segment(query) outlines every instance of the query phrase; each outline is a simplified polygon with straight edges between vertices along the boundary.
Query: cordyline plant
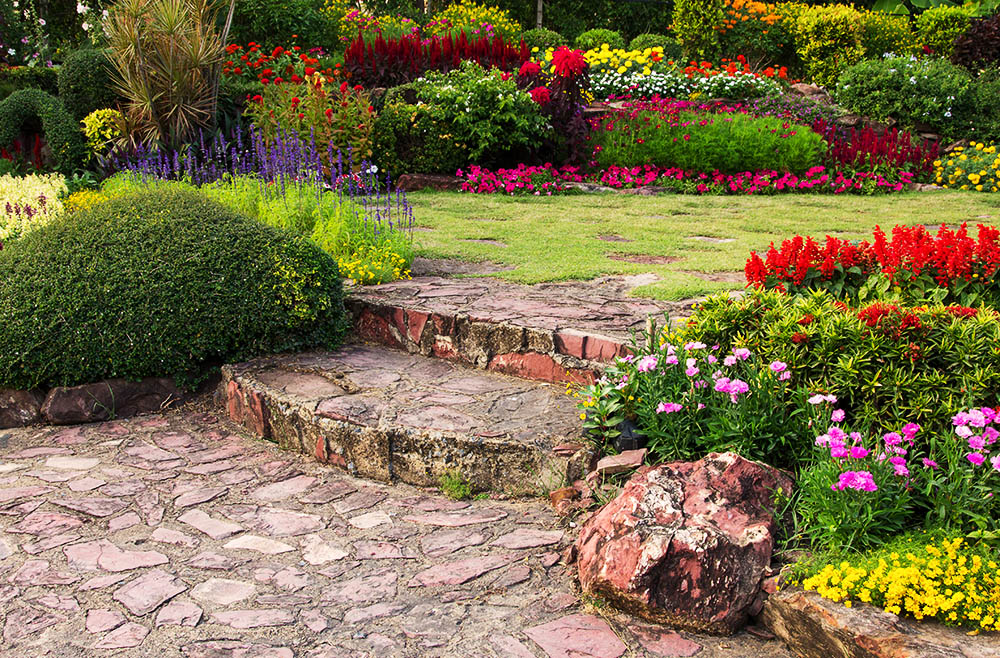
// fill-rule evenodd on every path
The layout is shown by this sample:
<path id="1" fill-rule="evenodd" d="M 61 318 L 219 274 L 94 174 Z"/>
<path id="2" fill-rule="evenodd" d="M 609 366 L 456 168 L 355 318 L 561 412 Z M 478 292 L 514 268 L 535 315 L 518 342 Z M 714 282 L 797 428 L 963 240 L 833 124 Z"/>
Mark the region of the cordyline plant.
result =
<path id="1" fill-rule="evenodd" d="M 118 90 L 126 99 L 123 139 L 131 143 L 160 144 L 174 148 L 194 138 L 200 130 L 211 126 L 215 117 L 220 72 L 235 0 L 229 0 L 228 13 L 222 33 L 218 33 L 215 26 L 223 3 L 218 0 L 122 0 L 112 8 L 106 25 Z"/>

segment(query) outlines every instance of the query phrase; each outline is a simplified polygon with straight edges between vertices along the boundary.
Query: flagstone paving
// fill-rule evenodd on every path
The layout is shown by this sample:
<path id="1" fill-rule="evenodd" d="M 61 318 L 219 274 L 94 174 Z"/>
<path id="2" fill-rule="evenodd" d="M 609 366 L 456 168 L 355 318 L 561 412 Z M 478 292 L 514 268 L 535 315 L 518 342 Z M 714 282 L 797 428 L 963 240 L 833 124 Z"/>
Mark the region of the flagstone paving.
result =
<path id="1" fill-rule="evenodd" d="M 563 528 L 547 506 L 538 500 L 456 502 L 421 489 L 364 482 L 245 434 L 200 403 L 166 414 L 78 427 L 0 431 L 0 656 L 182 656 L 188 658 L 348 658 L 359 656 L 565 657 L 672 656 L 791 658 L 781 644 L 745 634 L 732 638 L 701 637 L 645 626 L 579 601 L 569 568 L 559 563 L 559 553 L 572 539 L 573 528 Z"/>

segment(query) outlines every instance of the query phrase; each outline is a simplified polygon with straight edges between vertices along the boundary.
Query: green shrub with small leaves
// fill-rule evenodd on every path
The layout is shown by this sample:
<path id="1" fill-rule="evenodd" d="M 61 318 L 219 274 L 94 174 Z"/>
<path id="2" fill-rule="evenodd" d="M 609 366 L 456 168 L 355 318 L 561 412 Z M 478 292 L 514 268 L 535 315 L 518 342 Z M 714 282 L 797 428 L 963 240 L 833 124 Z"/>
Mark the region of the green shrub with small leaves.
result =
<path id="1" fill-rule="evenodd" d="M 808 78 L 817 85 L 830 86 L 835 84 L 840 74 L 849 67 L 861 61 L 865 56 L 865 47 L 863 43 L 865 28 L 861 13 L 851 6 L 839 5 L 812 6 L 800 12 L 794 27 L 796 51 L 802 62 Z"/>
<path id="2" fill-rule="evenodd" d="M 522 38 L 529 48 L 537 48 L 541 51 L 567 44 L 568 40 L 557 32 L 544 28 L 535 28 L 523 32 Z"/>
<path id="3" fill-rule="evenodd" d="M 660 34 L 648 33 L 637 35 L 630 43 L 628 49 L 634 51 L 643 51 L 651 48 L 658 47 L 662 49 L 665 57 L 668 61 L 679 61 L 683 56 L 683 49 L 680 43 L 672 37 Z"/>
<path id="4" fill-rule="evenodd" d="M 23 89 L 13 93 L 0 103 L 0 147 L 7 147 L 15 140 L 26 126 L 32 128 L 42 130 L 51 151 L 53 167 L 64 174 L 69 174 L 82 165 L 87 155 L 87 148 L 80 126 L 69 113 L 61 100 L 39 89 Z"/>
<path id="5" fill-rule="evenodd" d="M 956 39 L 962 35 L 968 28 L 974 14 L 974 10 L 968 7 L 948 6 L 940 6 L 929 9 L 921 14 L 916 21 L 916 30 L 918 39 L 936 54 L 945 57 L 950 57 L 954 49 Z"/>
<path id="6" fill-rule="evenodd" d="M 0 66 L 0 102 L 14 92 L 23 89 L 38 89 L 55 95 L 58 91 L 58 69 L 45 67 L 35 67 L 19 66 L 8 68 Z"/>
<path id="7" fill-rule="evenodd" d="M 612 30 L 604 29 L 593 29 L 580 34 L 576 39 L 573 45 L 577 48 L 585 51 L 601 47 L 601 45 L 606 43 L 612 49 L 625 49 L 625 42 L 620 33 Z"/>
<path id="8" fill-rule="evenodd" d="M 720 46 L 718 28 L 725 21 L 724 0 L 677 0 L 673 17 L 673 30 L 688 56 L 694 58 L 714 60 L 718 54 Z"/>
<path id="9" fill-rule="evenodd" d="M 64 61 L 59 71 L 58 78 L 59 97 L 76 120 L 81 120 L 95 110 L 115 107 L 119 100 L 114 88 L 107 51 L 91 49 L 83 49 L 70 52 Z"/>
<path id="10" fill-rule="evenodd" d="M 308 239 L 252 221 L 191 190 L 162 188 L 119 197 L 58 219 L 0 250 L 0 381 L 0 388 L 26 389 L 87 383 L 110 378 L 138 379 L 153 376 L 170 376 L 187 388 L 203 381 L 211 367 L 264 354 L 338 345 L 346 329 L 342 286 L 336 262 Z"/>

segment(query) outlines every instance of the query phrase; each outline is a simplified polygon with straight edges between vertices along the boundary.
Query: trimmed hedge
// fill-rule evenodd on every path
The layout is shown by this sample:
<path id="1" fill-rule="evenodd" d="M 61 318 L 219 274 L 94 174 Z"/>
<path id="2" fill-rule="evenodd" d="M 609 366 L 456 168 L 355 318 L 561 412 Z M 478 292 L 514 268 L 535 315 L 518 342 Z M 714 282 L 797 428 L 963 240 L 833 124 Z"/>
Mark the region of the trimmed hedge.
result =
<path id="1" fill-rule="evenodd" d="M 58 84 L 59 96 L 76 120 L 81 120 L 95 110 L 116 107 L 119 100 L 114 88 L 107 51 L 91 49 L 74 50 L 66 57 L 58 74 Z"/>
<path id="2" fill-rule="evenodd" d="M 27 122 L 39 121 L 52 154 L 54 168 L 63 173 L 69 174 L 83 165 L 87 152 L 85 141 L 79 125 L 69 113 L 61 100 L 43 91 L 36 89 L 22 89 L 12 94 L 0 103 L 0 146 L 5 147 L 13 143 Z"/>
<path id="3" fill-rule="evenodd" d="M 37 88 L 52 94 L 56 94 L 58 90 L 58 68 L 17 66 L 9 68 L 0 67 L 0 102 L 14 92 L 22 89 Z"/>
<path id="4" fill-rule="evenodd" d="M 606 29 L 592 29 L 581 34 L 575 39 L 574 46 L 577 48 L 585 51 L 599 48 L 604 44 L 608 44 L 610 49 L 624 49 L 627 44 L 619 32 Z"/>
<path id="5" fill-rule="evenodd" d="M 0 251 L 0 388 L 22 389 L 81 384 L 109 378 L 174 377 L 180 386 L 192 387 L 204 379 L 209 367 L 265 354 L 316 347 L 333 348 L 340 342 L 346 328 L 342 286 L 336 261 L 307 239 L 260 224 L 192 191 L 162 189 L 124 196 L 67 216 L 37 230 Z"/>

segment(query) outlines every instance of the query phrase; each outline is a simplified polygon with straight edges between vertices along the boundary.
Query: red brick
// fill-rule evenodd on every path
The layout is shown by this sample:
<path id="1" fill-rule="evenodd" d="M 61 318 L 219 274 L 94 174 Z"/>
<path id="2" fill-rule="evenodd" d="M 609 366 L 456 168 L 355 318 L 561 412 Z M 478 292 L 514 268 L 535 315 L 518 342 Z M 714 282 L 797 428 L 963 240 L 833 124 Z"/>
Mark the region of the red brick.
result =
<path id="1" fill-rule="evenodd" d="M 611 339 L 591 335 L 586 338 L 584 350 L 584 359 L 602 362 L 609 362 L 619 355 L 622 348 L 622 344 Z"/>
<path id="2" fill-rule="evenodd" d="M 317 440 L 314 452 L 314 455 L 317 460 L 324 463 L 328 461 L 326 440 L 324 436 L 319 436 Z"/>
<path id="3" fill-rule="evenodd" d="M 495 356 L 488 365 L 488 369 L 539 381 L 553 382 L 564 381 L 563 369 L 556 364 L 552 357 L 544 354 L 531 352 L 527 353 L 509 353 Z"/>
<path id="4" fill-rule="evenodd" d="M 458 359 L 461 357 L 448 336 L 437 335 L 431 349 L 433 356 L 444 359 Z"/>

